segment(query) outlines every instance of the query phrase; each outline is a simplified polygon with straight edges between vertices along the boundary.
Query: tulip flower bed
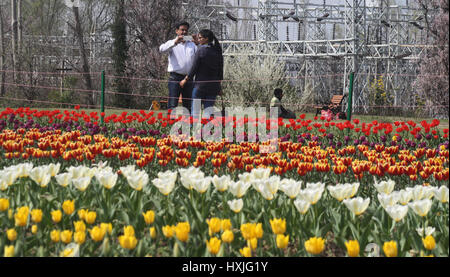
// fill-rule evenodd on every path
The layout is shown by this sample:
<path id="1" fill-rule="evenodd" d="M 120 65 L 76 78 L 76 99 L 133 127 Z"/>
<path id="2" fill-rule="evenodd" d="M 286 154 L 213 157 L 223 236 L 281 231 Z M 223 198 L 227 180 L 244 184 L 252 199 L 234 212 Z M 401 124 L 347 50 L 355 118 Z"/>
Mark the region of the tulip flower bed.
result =
<path id="1" fill-rule="evenodd" d="M 305 120 L 304 115 L 287 123 L 280 120 L 267 123 L 278 125 L 279 136 L 276 153 L 263 153 L 259 150 L 265 143 L 251 140 L 246 134 L 236 134 L 248 138 L 243 142 L 177 141 L 167 134 L 176 120 L 146 112 L 106 116 L 82 111 L 41 111 L 22 108 L 4 110 L 0 115 L 0 254 L 6 256 L 282 256 L 449 256 L 448 199 L 449 156 L 448 143 L 448 129 L 438 130 L 439 121 L 426 122 L 362 123 L 358 120 L 346 121 Z M 216 123 L 257 124 L 262 120 L 225 118 Z M 100 116 L 104 116 L 104 125 L 100 124 Z"/>

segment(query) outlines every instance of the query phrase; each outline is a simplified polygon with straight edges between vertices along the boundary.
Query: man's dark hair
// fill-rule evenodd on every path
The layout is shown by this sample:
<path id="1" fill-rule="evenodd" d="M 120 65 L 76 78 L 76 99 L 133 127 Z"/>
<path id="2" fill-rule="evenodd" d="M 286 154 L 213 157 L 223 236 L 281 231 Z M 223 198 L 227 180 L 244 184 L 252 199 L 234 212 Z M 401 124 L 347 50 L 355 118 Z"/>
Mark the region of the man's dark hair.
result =
<path id="1" fill-rule="evenodd" d="M 281 88 L 276 88 L 274 91 L 274 95 L 278 98 L 282 95 L 283 91 Z"/>
<path id="2" fill-rule="evenodd" d="M 177 30 L 178 28 L 179 30 L 180 26 L 187 26 L 189 29 L 190 25 L 189 23 L 185 21 L 180 21 L 182 22 L 178 22 L 175 26 Z"/>

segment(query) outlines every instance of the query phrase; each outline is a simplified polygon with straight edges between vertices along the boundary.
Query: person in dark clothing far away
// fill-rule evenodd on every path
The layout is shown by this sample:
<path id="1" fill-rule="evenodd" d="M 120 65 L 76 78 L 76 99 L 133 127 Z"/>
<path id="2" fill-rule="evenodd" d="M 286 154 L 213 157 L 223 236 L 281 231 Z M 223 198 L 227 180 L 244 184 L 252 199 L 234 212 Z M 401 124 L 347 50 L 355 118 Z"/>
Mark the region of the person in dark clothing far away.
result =
<path id="1" fill-rule="evenodd" d="M 168 86 L 169 92 L 168 109 L 171 110 L 175 109 L 178 105 L 178 100 L 181 93 L 182 97 L 183 106 L 189 111 L 191 107 L 191 103 L 193 86 L 193 82 L 188 82 L 181 88 L 179 82 L 189 73 L 193 63 L 194 57 L 197 51 L 197 45 L 198 43 L 196 35 L 193 35 L 192 38 L 188 38 L 189 23 L 184 21 L 177 24 L 175 32 L 177 37 L 166 42 L 159 47 L 159 51 L 162 53 L 168 53 L 168 65 L 169 79 Z"/>
<path id="2" fill-rule="evenodd" d="M 295 113 L 291 111 L 284 108 L 281 103 L 281 100 L 283 96 L 283 90 L 280 88 L 276 88 L 274 91 L 274 96 L 271 101 L 270 106 L 271 107 L 277 107 L 278 109 L 278 117 L 290 119 L 291 118 L 295 119 L 296 117 Z"/>
<path id="3" fill-rule="evenodd" d="M 195 55 L 192 67 L 188 75 L 180 82 L 180 86 L 183 87 L 191 80 L 195 77 L 194 84 L 194 88 L 192 94 L 193 99 L 191 109 L 191 114 L 194 118 L 199 119 L 199 114 L 202 103 L 205 109 L 215 106 L 214 105 L 217 95 L 221 93 L 221 82 L 223 79 L 223 60 L 222 49 L 218 40 L 212 31 L 207 29 L 202 29 L 197 36 L 199 44 L 198 50 Z M 203 117 L 208 119 L 210 115 L 206 112 Z"/>

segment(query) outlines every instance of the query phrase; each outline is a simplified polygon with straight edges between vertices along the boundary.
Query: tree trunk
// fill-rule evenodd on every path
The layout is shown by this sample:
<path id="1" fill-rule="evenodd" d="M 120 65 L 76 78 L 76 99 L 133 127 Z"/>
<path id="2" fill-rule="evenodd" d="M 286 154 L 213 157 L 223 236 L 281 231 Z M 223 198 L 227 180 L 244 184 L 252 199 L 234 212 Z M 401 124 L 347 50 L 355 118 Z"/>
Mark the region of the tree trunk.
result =
<path id="1" fill-rule="evenodd" d="M 17 45 L 18 35 L 17 8 L 17 0 L 11 0 L 11 18 L 12 36 L 11 40 L 12 44 L 12 51 L 13 77 L 14 81 L 16 79 L 16 75 L 17 59 Z"/>
<path id="2" fill-rule="evenodd" d="M 91 91 L 93 90 L 92 85 L 92 79 L 91 81 L 89 62 L 87 58 L 86 50 L 84 45 L 83 32 L 81 26 L 78 9 L 79 8 L 74 6 L 73 9 L 76 24 L 75 28 L 75 32 L 77 39 L 79 43 L 80 50 L 80 54 L 82 61 L 82 71 L 86 74 L 83 74 L 83 76 L 87 90 Z M 90 96 L 88 98 L 88 105 L 95 105 L 95 93 L 91 92 Z"/>
<path id="3" fill-rule="evenodd" d="M 1 4 L 0 7 L 0 96 L 4 96 L 5 94 L 5 84 L 4 86 L 5 78 L 4 64 L 5 56 L 4 37 L 3 15 L 3 8 Z"/>

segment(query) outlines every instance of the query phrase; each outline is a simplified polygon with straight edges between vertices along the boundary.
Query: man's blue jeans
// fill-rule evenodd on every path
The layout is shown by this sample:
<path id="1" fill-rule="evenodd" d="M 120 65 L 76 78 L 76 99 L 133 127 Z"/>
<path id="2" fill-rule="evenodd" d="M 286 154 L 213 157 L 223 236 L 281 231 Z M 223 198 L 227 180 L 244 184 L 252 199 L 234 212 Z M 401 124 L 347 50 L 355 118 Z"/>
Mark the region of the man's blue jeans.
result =
<path id="1" fill-rule="evenodd" d="M 182 89 L 178 83 L 185 78 L 185 75 L 178 74 L 174 73 L 170 73 L 169 81 L 168 85 L 169 93 L 168 105 L 168 109 L 175 109 L 178 105 L 178 100 L 181 93 L 182 97 L 182 101 L 183 107 L 190 111 L 192 103 L 192 91 L 194 86 L 192 81 L 188 81 Z"/>

